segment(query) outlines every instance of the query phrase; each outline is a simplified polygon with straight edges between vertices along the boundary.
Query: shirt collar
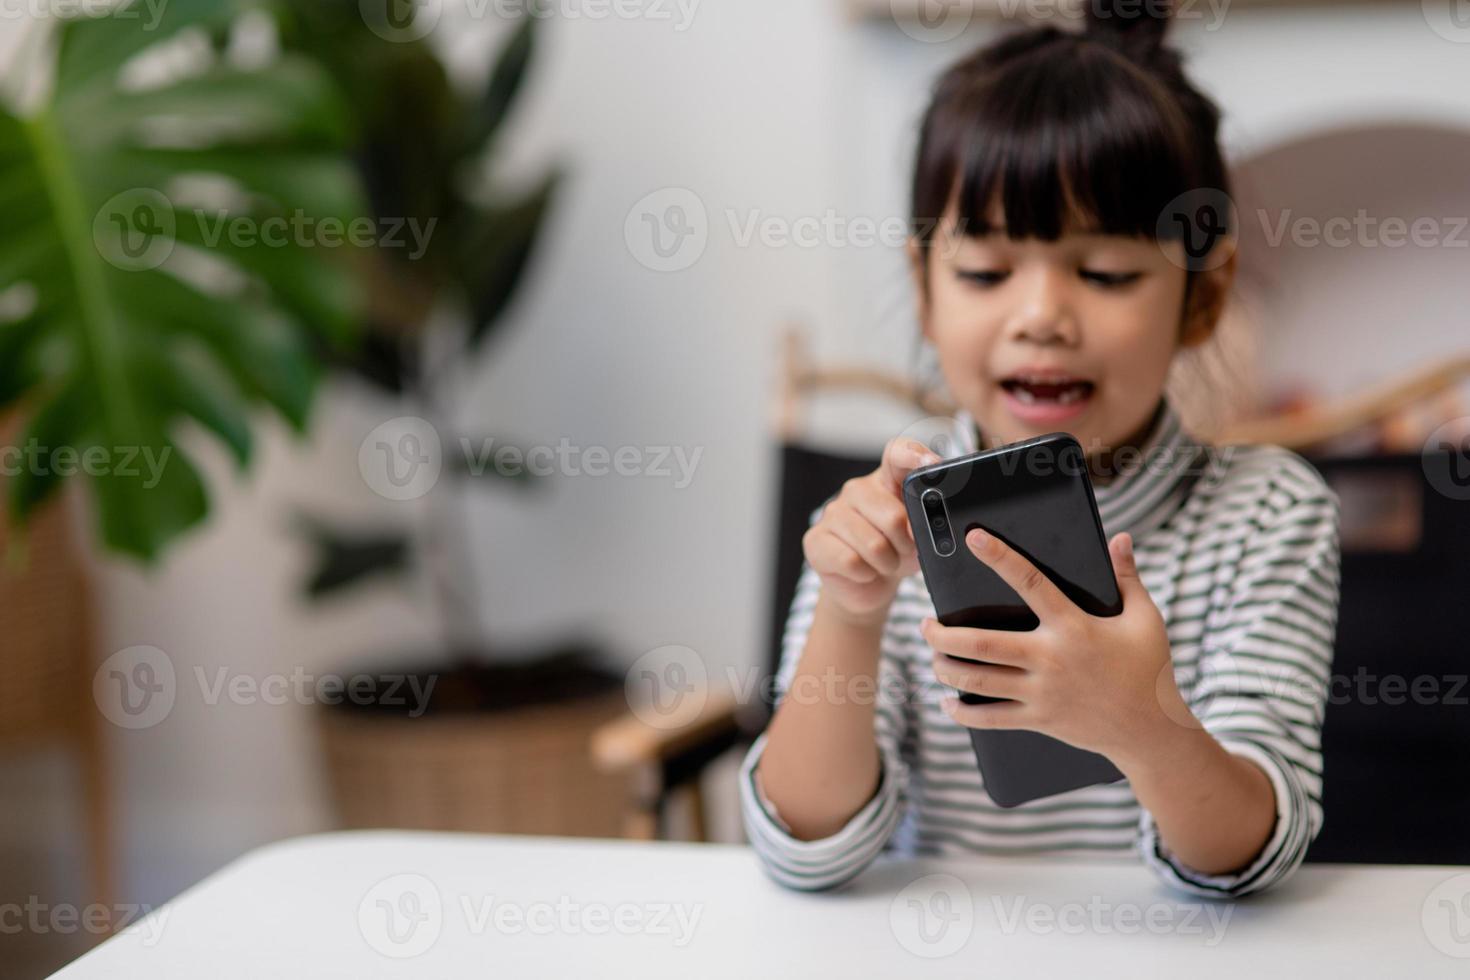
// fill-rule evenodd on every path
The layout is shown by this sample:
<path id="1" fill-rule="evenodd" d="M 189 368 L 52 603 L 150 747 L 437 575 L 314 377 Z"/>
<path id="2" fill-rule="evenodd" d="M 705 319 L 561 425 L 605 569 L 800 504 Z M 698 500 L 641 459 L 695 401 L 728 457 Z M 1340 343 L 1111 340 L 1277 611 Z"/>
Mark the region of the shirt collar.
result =
<path id="1" fill-rule="evenodd" d="M 1126 531 L 1136 538 L 1164 524 L 1181 506 L 1210 456 L 1203 445 L 1185 430 L 1176 411 L 1167 398 L 1162 398 L 1146 436 L 1136 451 L 1124 450 L 1117 453 L 1116 473 L 1107 483 L 1093 481 L 1094 495 L 1107 537 Z M 977 451 L 982 442 L 977 424 L 968 410 L 961 408 L 953 415 L 955 427 L 954 449 L 945 458 L 951 458 Z"/>

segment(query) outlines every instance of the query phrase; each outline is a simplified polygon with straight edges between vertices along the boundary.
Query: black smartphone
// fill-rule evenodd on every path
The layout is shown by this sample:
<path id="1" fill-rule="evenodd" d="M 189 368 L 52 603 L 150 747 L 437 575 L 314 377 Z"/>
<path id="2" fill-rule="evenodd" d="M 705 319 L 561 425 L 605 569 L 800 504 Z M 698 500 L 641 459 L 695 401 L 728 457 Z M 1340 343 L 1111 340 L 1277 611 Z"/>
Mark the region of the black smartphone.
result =
<path id="1" fill-rule="evenodd" d="M 1023 631 L 1036 628 L 1040 622 L 1012 588 L 969 551 L 963 537 L 976 526 L 1001 539 L 1035 565 L 1084 611 L 1101 617 L 1119 614 L 1122 604 L 1082 447 L 1067 433 L 1052 434 L 943 461 L 912 471 L 904 481 L 903 494 L 923 576 L 941 624 Z M 987 792 L 999 806 L 1009 807 L 1086 786 L 1117 781 L 1123 775 L 1106 757 L 1031 730 L 968 730 Z M 1005 700 L 961 691 L 960 701 L 971 704 Z"/>

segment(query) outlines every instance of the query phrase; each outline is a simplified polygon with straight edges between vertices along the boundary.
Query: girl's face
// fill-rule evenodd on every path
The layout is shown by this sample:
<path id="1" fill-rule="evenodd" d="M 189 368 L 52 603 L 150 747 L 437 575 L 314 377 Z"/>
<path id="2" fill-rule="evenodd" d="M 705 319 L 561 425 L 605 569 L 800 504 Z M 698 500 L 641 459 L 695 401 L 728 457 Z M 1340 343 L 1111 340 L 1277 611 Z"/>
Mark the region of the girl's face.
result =
<path id="1" fill-rule="evenodd" d="M 979 238 L 957 235 L 952 214 L 935 234 L 919 307 L 925 335 L 937 348 L 942 374 L 953 397 L 972 413 L 992 446 L 1059 430 L 1073 434 L 1090 456 L 1137 441 L 1162 395 L 1170 363 L 1181 344 L 1199 343 L 1209 335 L 1219 308 L 1184 317 L 1186 276 L 1181 256 L 1167 255 L 1153 239 L 1069 232 L 1054 242 L 1009 239 L 1001 230 Z M 916 276 L 924 276 L 916 248 L 910 248 Z"/>

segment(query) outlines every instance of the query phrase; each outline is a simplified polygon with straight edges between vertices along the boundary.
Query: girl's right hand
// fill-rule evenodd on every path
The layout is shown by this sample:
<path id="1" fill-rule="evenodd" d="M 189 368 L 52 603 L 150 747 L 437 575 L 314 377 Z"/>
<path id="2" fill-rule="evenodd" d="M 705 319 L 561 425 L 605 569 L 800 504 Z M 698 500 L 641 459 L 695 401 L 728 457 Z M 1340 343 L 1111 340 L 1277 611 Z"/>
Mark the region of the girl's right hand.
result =
<path id="1" fill-rule="evenodd" d="M 828 503 L 818 521 L 805 532 L 802 543 L 805 557 L 821 580 L 821 595 L 838 615 L 856 625 L 877 625 L 883 623 L 902 579 L 919 571 L 917 552 L 902 496 L 902 481 L 914 468 L 940 461 L 940 457 L 916 440 L 900 436 L 887 443 L 879 467 L 869 474 L 846 481 L 835 499 Z"/>

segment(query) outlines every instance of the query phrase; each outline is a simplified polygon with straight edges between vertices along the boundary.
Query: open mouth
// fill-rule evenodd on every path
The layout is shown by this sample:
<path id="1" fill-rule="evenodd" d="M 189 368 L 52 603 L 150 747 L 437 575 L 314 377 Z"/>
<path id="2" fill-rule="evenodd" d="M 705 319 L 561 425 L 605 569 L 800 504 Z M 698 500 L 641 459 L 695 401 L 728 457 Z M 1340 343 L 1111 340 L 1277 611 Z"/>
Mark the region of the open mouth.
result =
<path id="1" fill-rule="evenodd" d="M 1000 383 L 1001 387 L 1023 405 L 1054 406 L 1076 405 L 1089 400 L 1095 389 L 1095 383 L 1084 379 L 1059 375 L 1039 375 L 1019 374 L 1003 379 Z"/>

